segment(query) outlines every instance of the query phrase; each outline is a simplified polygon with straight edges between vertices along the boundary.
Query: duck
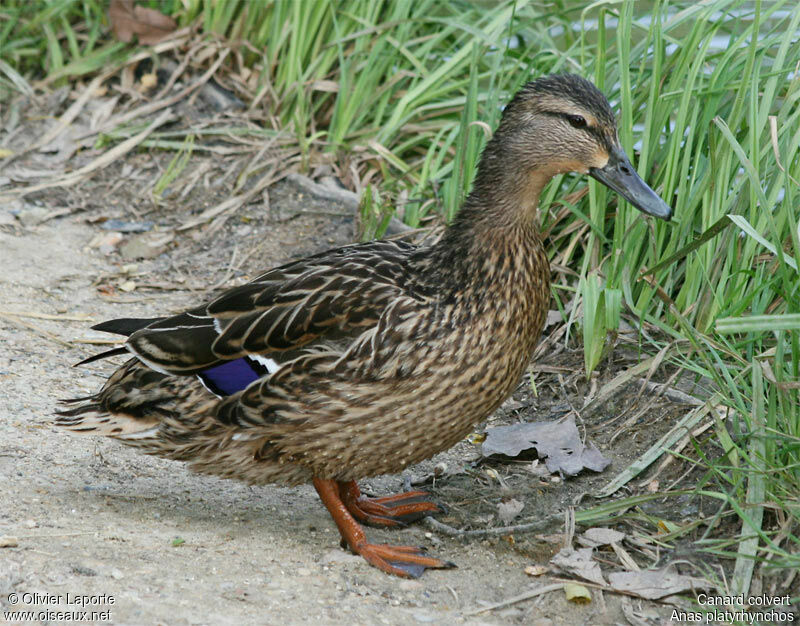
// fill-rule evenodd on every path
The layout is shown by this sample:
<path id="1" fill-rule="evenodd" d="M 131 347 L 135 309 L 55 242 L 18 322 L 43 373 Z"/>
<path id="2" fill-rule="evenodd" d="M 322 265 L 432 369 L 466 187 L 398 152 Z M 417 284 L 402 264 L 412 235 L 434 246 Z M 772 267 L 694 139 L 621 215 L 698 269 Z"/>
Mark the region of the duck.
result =
<path id="1" fill-rule="evenodd" d="M 381 497 L 365 497 L 357 486 L 360 479 L 399 472 L 457 444 L 511 395 L 526 369 L 542 331 L 550 302 L 550 265 L 537 225 L 538 200 L 546 184 L 557 174 L 574 172 L 595 178 L 647 215 L 669 221 L 673 210 L 640 178 L 619 142 L 614 114 L 604 94 L 589 81 L 572 73 L 543 76 L 525 84 L 505 106 L 498 127 L 483 149 L 472 188 L 459 211 L 435 243 L 420 246 L 398 239 L 356 243 L 283 264 L 178 315 L 113 320 L 92 327 L 125 337 L 124 344 L 82 362 L 123 354 L 129 357 L 93 396 L 71 399 L 57 414 L 56 424 L 75 432 L 107 436 L 149 454 L 185 462 L 191 470 L 260 485 L 312 483 L 339 530 L 343 545 L 385 573 L 416 578 L 428 569 L 448 569 L 455 565 L 416 546 L 370 543 L 361 525 L 397 528 L 443 510 L 426 491 L 413 491 Z"/>

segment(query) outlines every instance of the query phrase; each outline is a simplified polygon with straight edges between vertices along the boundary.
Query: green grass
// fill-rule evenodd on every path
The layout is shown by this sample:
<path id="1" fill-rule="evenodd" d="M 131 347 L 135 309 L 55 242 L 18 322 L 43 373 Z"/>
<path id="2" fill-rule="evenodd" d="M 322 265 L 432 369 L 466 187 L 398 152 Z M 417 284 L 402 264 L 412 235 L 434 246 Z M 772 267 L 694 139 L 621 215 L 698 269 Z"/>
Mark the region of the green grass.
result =
<path id="1" fill-rule="evenodd" d="M 793 1 L 623 2 L 573 3 L 354 0 L 350 2 L 267 2 L 177 0 L 148 3 L 174 15 L 182 26 L 199 20 L 206 35 L 225 39 L 260 76 L 251 93 L 241 95 L 289 128 L 308 163 L 316 152 L 332 153 L 339 163 L 352 164 L 369 197 L 364 209 L 385 223 L 385 208 L 403 198 L 402 219 L 414 226 L 432 215 L 453 216 L 469 188 L 486 131 L 498 122 L 502 104 L 526 80 L 550 72 L 573 71 L 595 80 L 619 110 L 620 140 L 641 174 L 676 211 L 671 224 L 647 220 L 603 187 L 576 176 L 559 176 L 543 194 L 541 216 L 551 258 L 579 276 L 559 276 L 553 288 L 555 304 L 562 312 L 578 294 L 567 323 L 583 341 L 587 374 L 600 366 L 612 347 L 621 319 L 642 330 L 643 350 L 654 353 L 670 342 L 674 364 L 712 380 L 729 417 L 715 423 L 715 436 L 686 457 L 706 472 L 696 492 L 721 500 L 720 517 L 733 511 L 742 519 L 741 534 L 730 546 L 706 537 L 705 549 L 737 558 L 734 585 L 746 590 L 755 565 L 800 567 L 800 388 L 800 275 L 799 205 L 800 191 L 800 15 Z M 0 86 L 19 91 L 19 80 L 78 77 L 120 61 L 135 48 L 108 39 L 100 0 L 56 0 L 38 4 L 8 0 L 0 11 Z M 186 150 L 185 144 L 154 133 L 150 140 Z M 372 197 L 372 188 L 381 190 L 378 204 Z"/>

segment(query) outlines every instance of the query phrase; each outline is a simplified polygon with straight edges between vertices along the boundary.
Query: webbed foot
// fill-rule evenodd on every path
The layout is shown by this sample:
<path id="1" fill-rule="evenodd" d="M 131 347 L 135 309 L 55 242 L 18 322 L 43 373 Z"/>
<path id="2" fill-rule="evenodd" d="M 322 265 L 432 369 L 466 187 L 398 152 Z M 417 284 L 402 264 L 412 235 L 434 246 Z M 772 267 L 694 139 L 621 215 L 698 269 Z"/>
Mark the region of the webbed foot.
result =
<path id="1" fill-rule="evenodd" d="M 376 518 L 379 525 L 390 526 L 404 525 L 406 516 L 414 516 L 414 520 L 426 513 L 441 510 L 431 502 L 418 499 L 427 495 L 423 492 L 411 492 L 386 498 L 363 498 L 354 482 L 338 482 L 333 480 L 316 478 L 312 482 L 320 497 L 337 525 L 344 543 L 355 553 L 359 554 L 372 565 L 387 573 L 406 578 L 417 578 L 427 569 L 443 569 L 456 567 L 454 563 L 426 555 L 424 547 L 378 544 L 369 543 L 361 527 L 345 501 L 355 499 L 358 505 L 358 511 L 367 518 Z M 374 512 L 387 512 L 389 515 L 378 515 Z M 373 512 L 364 512 L 366 508 Z"/>

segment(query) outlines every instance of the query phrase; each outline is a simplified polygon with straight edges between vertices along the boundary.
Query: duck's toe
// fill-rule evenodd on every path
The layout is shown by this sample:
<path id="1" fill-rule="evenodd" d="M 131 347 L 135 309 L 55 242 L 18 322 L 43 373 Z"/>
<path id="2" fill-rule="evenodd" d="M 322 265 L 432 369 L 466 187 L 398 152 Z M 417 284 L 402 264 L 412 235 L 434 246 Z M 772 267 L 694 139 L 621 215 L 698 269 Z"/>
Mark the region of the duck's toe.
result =
<path id="1" fill-rule="evenodd" d="M 423 491 L 413 491 L 382 497 L 372 497 L 362 496 L 355 481 L 340 484 L 339 489 L 343 502 L 351 514 L 360 522 L 368 525 L 382 527 L 402 527 L 419 520 L 426 516 L 444 512 L 443 506 L 430 500 L 430 494 Z"/>
<path id="2" fill-rule="evenodd" d="M 449 569 L 457 567 L 454 563 L 427 555 L 424 547 L 364 543 L 353 549 L 372 565 L 387 573 L 406 578 L 419 578 L 426 569 Z"/>

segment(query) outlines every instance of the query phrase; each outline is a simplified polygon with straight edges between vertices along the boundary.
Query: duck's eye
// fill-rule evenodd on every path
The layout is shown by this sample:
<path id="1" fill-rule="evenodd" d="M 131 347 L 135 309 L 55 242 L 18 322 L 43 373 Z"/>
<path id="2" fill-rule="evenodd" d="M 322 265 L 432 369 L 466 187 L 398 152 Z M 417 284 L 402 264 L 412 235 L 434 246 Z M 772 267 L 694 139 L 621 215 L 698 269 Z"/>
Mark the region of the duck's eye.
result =
<path id="1" fill-rule="evenodd" d="M 566 117 L 567 121 L 575 128 L 585 128 L 587 125 L 586 119 L 580 115 L 567 114 Z"/>

